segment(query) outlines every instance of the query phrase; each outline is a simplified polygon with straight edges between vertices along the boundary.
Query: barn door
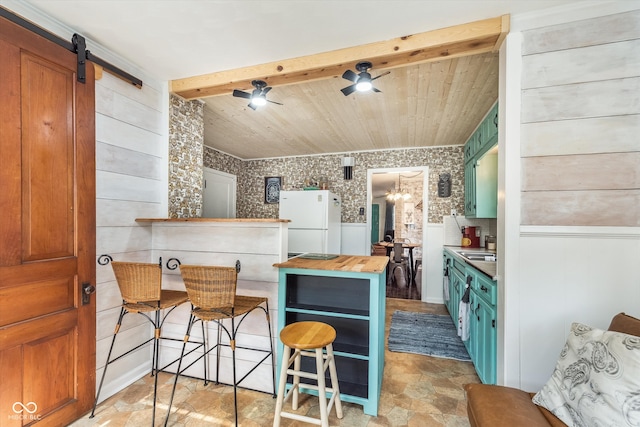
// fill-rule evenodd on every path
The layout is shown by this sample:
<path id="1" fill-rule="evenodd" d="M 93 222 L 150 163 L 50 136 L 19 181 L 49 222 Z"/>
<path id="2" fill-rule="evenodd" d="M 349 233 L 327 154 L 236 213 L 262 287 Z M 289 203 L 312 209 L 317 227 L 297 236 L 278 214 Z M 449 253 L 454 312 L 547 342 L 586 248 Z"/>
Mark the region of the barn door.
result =
<path id="1" fill-rule="evenodd" d="M 86 85 L 76 82 L 77 57 L 72 53 L 0 17 L 0 384 L 0 426 L 19 426 L 34 423 L 58 426 L 66 425 L 88 411 L 92 404 L 95 387 L 95 295 L 84 298 L 82 288 L 95 285 L 95 103 L 93 66 L 87 66 Z"/>

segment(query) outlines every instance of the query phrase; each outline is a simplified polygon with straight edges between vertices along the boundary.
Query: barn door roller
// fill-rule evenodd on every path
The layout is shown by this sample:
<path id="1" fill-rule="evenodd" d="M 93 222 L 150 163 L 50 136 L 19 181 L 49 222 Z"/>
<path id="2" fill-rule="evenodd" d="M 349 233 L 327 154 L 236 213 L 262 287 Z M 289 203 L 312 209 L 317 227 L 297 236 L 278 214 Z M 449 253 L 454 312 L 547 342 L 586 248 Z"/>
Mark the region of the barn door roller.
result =
<path id="1" fill-rule="evenodd" d="M 0 17 L 2 17 L 70 51 L 77 54 L 77 81 L 83 83 L 86 81 L 86 64 L 87 60 L 99 65 L 107 71 L 119 78 L 141 88 L 143 84 L 141 80 L 113 65 L 92 54 L 86 47 L 86 43 L 85 38 L 77 33 L 73 35 L 71 43 L 50 32 L 0 6 Z"/>

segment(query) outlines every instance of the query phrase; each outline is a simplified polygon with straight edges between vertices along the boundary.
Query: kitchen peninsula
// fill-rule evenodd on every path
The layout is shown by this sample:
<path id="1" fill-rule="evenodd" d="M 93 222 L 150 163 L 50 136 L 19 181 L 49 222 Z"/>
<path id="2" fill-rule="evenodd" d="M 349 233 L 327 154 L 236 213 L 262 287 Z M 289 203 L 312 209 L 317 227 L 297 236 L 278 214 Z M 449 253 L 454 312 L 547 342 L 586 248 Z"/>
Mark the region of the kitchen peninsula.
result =
<path id="1" fill-rule="evenodd" d="M 384 363 L 385 289 L 387 257 L 373 256 L 356 256 L 340 255 L 330 259 L 310 254 L 292 258 L 285 262 L 273 264 L 279 269 L 278 302 L 278 331 L 289 323 L 313 320 L 328 323 L 336 329 L 337 337 L 333 344 L 340 389 L 341 400 L 362 405 L 365 413 L 377 417 Z M 278 344 L 278 367 L 281 367 L 282 343 Z M 305 366 L 305 361 L 312 365 L 313 361 L 303 359 L 303 369 L 314 371 L 313 367 Z"/>
<path id="2" fill-rule="evenodd" d="M 165 264 L 171 258 L 177 258 L 183 264 L 234 266 L 238 260 L 241 268 L 238 275 L 237 292 L 244 295 L 268 297 L 271 319 L 277 319 L 278 295 L 278 270 L 273 264 L 287 260 L 288 220 L 268 219 L 181 218 L 177 219 L 157 218 L 140 218 L 135 221 L 142 226 L 148 227 L 152 238 L 152 252 L 149 259 L 157 261 L 160 256 Z M 254 320 L 248 319 L 239 330 L 238 341 L 251 342 L 251 345 L 266 349 L 270 348 L 267 329 L 262 318 Z M 189 320 L 190 304 L 183 304 L 168 316 L 162 330 L 163 336 L 182 340 Z M 272 366 L 268 359 L 243 381 L 242 386 L 272 393 Z M 163 268 L 163 289 L 185 290 L 178 268 L 173 271 Z M 161 365 L 180 357 L 180 346 L 173 342 L 163 340 L 160 349 Z M 220 372 L 220 381 L 231 384 L 231 353 L 223 351 Z M 239 351 L 237 355 L 238 373 L 250 365 L 249 355 Z M 190 367 L 184 374 L 200 378 L 204 372 L 200 361 Z M 209 325 L 209 342 L 215 342 L 217 331 L 216 325 Z M 209 361 L 210 375 L 215 375 L 216 360 L 214 354 Z M 277 338 L 274 320 L 271 321 L 275 342 Z M 265 316 L 256 311 L 248 316 Z M 170 366 L 167 371 L 175 372 L 174 367 Z M 199 328 L 194 328 L 196 335 Z"/>

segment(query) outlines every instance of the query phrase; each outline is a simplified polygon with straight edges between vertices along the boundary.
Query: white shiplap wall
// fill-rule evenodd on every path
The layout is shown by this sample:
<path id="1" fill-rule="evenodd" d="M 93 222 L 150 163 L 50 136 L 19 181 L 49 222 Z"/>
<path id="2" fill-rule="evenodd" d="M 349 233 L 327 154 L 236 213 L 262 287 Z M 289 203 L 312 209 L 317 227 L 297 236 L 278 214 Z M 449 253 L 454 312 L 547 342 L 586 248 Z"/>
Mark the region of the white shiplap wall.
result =
<path id="1" fill-rule="evenodd" d="M 640 140 L 637 133 L 640 127 L 640 10 L 523 31 L 522 52 L 522 225 L 640 226 Z"/>
<path id="2" fill-rule="evenodd" d="M 499 326 L 502 330 L 499 347 L 499 382 L 536 392 L 550 377 L 572 321 L 606 329 L 612 316 L 622 310 L 640 318 L 640 273 L 636 268 L 640 255 L 640 187 L 638 183 L 640 146 L 637 136 L 640 124 L 640 50 L 640 10 L 634 10 L 626 1 L 580 5 L 545 16 L 513 18 L 512 32 L 507 39 L 504 104 L 509 110 L 509 102 L 516 102 L 522 113 L 507 125 L 500 142 L 507 155 L 501 166 L 522 178 L 520 188 L 508 187 L 509 174 L 503 178 L 502 188 L 506 189 L 502 205 L 507 218 L 498 231 L 504 233 L 504 264 L 499 266 Z M 510 219 L 520 218 L 516 233 L 509 225 Z M 516 212 L 509 202 L 521 199 Z"/>
<path id="3" fill-rule="evenodd" d="M 106 73 L 102 79 L 96 82 L 96 182 L 97 254 L 109 254 L 116 260 L 155 262 L 152 258 L 150 229 L 136 223 L 134 219 L 142 217 L 165 217 L 167 200 L 166 181 L 167 158 L 166 113 L 168 103 L 164 92 L 145 84 L 140 90 Z M 97 265 L 97 379 L 99 383 L 120 309 L 121 297 L 110 266 Z M 109 366 L 100 398 L 101 401 L 149 372 L 151 365 L 150 346 L 146 346 Z M 120 354 L 151 336 L 151 324 L 141 316 L 129 313 L 125 318 L 114 348 L 114 355 Z"/>

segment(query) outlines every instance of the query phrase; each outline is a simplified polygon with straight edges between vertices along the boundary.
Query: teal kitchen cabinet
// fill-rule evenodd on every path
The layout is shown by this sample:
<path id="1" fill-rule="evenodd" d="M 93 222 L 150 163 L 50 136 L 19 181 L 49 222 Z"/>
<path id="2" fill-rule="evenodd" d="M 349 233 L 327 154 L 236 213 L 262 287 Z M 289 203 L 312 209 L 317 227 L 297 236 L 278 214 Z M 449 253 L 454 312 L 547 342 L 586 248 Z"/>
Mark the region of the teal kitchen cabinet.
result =
<path id="1" fill-rule="evenodd" d="M 447 268 L 448 259 L 449 273 L 450 300 L 445 302 L 454 323 L 457 328 L 460 302 L 464 293 L 466 284 L 469 283 L 471 289 L 469 305 L 470 311 L 470 335 L 469 340 L 464 342 L 479 377 L 484 384 L 496 384 L 497 363 L 497 283 L 484 273 L 467 262 L 452 249 L 444 248 L 443 268 Z"/>
<path id="2" fill-rule="evenodd" d="M 465 199 L 464 208 L 466 217 L 473 218 L 497 218 L 497 151 L 498 129 L 498 106 L 497 102 L 487 114 L 482 122 L 466 143 L 464 148 L 465 168 Z"/>

